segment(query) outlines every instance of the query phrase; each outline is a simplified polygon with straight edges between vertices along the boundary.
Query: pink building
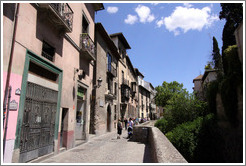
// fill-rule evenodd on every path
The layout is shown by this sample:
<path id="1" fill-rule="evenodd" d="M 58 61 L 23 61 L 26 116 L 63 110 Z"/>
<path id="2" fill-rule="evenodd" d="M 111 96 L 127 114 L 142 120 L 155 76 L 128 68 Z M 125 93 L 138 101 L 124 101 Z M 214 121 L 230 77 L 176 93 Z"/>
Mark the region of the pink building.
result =
<path id="1" fill-rule="evenodd" d="M 9 102 L 10 106 L 6 110 L 10 109 L 8 117 L 4 121 L 8 120 L 6 133 L 6 139 L 4 139 L 4 162 L 27 162 L 40 156 L 52 153 L 58 154 L 61 149 L 69 149 L 84 141 L 88 140 L 90 116 L 90 100 L 92 88 L 93 68 L 95 57 L 94 32 L 95 26 L 94 20 L 96 11 L 104 9 L 103 4 L 63 3 L 3 3 L 3 80 L 4 96 L 8 97 L 8 90 L 11 85 L 12 89 L 10 100 L 4 100 L 4 109 Z"/>

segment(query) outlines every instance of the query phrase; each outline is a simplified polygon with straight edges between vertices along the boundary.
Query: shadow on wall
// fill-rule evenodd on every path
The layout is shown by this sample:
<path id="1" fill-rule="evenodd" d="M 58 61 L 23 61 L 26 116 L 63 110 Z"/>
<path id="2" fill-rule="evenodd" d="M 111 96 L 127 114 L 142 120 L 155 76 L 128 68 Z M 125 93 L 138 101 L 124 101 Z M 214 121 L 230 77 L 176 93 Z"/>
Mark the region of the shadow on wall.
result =
<path id="1" fill-rule="evenodd" d="M 85 75 L 85 79 L 84 77 L 85 80 L 87 75 L 87 77 L 89 77 L 90 71 L 90 60 L 84 58 L 83 54 L 81 52 L 80 55 L 80 59 L 79 57 L 80 61 L 79 64 L 79 68 L 83 70 L 84 71 L 86 76 Z"/>
<path id="2" fill-rule="evenodd" d="M 63 46 L 64 34 L 61 34 L 59 30 L 57 30 L 55 24 L 53 23 L 48 19 L 46 19 L 50 16 L 46 13 L 48 12 L 42 12 L 41 10 L 37 10 L 37 20 L 36 25 L 37 23 L 36 30 L 36 38 L 40 40 L 41 42 L 45 41 L 46 42 L 50 45 L 55 48 L 55 52 L 61 57 L 63 56 L 62 51 L 63 53 Z"/>
<path id="3" fill-rule="evenodd" d="M 14 21 L 14 19 L 16 4 L 14 3 L 3 3 L 3 15 L 10 19 L 12 21 Z"/>

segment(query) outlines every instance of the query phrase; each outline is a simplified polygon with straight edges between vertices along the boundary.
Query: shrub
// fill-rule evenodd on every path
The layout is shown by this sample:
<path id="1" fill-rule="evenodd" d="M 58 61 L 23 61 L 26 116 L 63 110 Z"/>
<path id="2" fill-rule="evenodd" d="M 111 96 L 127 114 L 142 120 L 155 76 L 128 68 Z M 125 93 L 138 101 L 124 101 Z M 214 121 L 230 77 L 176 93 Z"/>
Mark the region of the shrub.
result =
<path id="1" fill-rule="evenodd" d="M 158 129 L 164 133 L 164 134 L 168 132 L 169 131 L 170 131 L 174 128 L 174 124 L 172 120 L 169 118 L 166 117 L 158 120 L 157 121 L 154 126 L 158 128 L 160 128 Z"/>
<path id="2" fill-rule="evenodd" d="M 194 159 L 194 152 L 196 148 L 198 140 L 197 141 L 200 130 L 203 118 L 201 117 L 200 117 L 195 120 L 191 122 L 187 122 L 180 125 L 179 125 L 170 132 L 169 131 L 166 135 L 167 137 L 178 150 L 186 159 L 188 162 L 192 162 Z"/>
<path id="3" fill-rule="evenodd" d="M 219 162 L 221 161 L 221 157 L 219 152 L 222 148 L 219 146 L 222 145 L 222 140 L 219 134 L 217 125 L 216 120 L 214 114 L 208 114 L 207 116 L 203 117 L 199 117 L 193 121 L 191 122 L 187 122 L 180 125 L 179 125 L 171 131 L 166 134 L 166 136 L 183 156 L 185 157 L 188 162 Z"/>

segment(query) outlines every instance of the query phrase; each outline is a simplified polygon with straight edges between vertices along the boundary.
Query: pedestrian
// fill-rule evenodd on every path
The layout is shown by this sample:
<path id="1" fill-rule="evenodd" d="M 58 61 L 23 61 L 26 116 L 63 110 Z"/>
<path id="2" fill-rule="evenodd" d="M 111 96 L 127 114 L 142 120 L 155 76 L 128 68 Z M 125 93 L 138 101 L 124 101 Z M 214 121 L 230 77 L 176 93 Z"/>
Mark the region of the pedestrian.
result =
<path id="1" fill-rule="evenodd" d="M 126 138 L 132 138 L 133 132 L 133 123 L 132 118 L 130 118 L 128 124 L 128 137 Z"/>
<path id="2" fill-rule="evenodd" d="M 117 134 L 117 139 L 120 139 L 120 137 L 122 133 L 122 129 L 123 127 L 122 126 L 121 119 L 118 119 L 117 128 L 117 132 L 118 136 Z"/>
<path id="3" fill-rule="evenodd" d="M 124 119 L 125 126 L 125 130 L 127 130 L 128 121 L 125 117 Z"/>

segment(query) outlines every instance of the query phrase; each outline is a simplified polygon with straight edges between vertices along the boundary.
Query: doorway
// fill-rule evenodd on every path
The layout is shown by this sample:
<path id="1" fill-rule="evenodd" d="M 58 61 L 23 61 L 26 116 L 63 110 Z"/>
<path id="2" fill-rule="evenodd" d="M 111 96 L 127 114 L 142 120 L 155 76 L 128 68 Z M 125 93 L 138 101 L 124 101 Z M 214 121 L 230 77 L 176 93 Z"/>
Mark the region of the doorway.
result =
<path id="1" fill-rule="evenodd" d="M 85 139 L 85 115 L 86 105 L 85 94 L 86 90 L 84 88 L 80 87 L 78 87 L 77 98 L 77 103 L 76 118 L 76 122 L 75 135 L 75 139 L 77 140 L 81 140 Z"/>
<path id="2" fill-rule="evenodd" d="M 67 124 L 68 120 L 68 113 L 67 115 L 68 111 L 68 108 L 62 108 L 62 115 L 61 124 L 60 139 L 60 148 L 65 147 L 66 146 L 65 142 L 62 141 L 64 141 L 63 138 L 64 130 Z"/>
<path id="3" fill-rule="evenodd" d="M 112 106 L 108 105 L 107 110 L 107 132 L 110 132 L 111 130 L 111 107 Z"/>

